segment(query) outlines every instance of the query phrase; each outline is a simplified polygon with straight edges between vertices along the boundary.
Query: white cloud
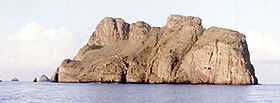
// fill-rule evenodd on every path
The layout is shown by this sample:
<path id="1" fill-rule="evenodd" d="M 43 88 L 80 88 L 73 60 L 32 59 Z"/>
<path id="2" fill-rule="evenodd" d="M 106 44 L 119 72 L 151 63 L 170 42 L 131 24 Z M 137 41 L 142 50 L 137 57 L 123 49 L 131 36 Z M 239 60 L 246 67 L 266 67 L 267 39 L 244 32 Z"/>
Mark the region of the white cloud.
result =
<path id="1" fill-rule="evenodd" d="M 37 41 L 52 40 L 62 40 L 66 39 L 69 40 L 73 39 L 73 37 L 72 33 L 68 31 L 61 27 L 51 28 L 46 28 L 35 22 L 31 22 L 29 23 L 28 23 L 20 29 L 20 31 L 12 35 L 9 35 L 8 38 L 10 40 L 30 41 L 39 40 Z"/>
<path id="2" fill-rule="evenodd" d="M 71 32 L 61 27 L 55 27 L 48 28 L 41 25 L 35 22 L 30 22 L 25 25 L 17 32 L 9 34 L 1 34 L 0 36 L 3 40 L 0 41 L 1 45 L 0 58 L 1 65 L 0 70 L 3 73 L 0 73 L 0 78 L 8 79 L 13 77 L 11 76 L 17 76 L 21 79 L 28 80 L 26 79 L 31 79 L 35 76 L 37 76 L 42 73 L 46 73 L 46 74 L 50 75 L 61 62 L 64 58 L 68 57 L 72 57 L 76 50 L 74 45 L 78 45 L 77 41 L 78 38 Z"/>

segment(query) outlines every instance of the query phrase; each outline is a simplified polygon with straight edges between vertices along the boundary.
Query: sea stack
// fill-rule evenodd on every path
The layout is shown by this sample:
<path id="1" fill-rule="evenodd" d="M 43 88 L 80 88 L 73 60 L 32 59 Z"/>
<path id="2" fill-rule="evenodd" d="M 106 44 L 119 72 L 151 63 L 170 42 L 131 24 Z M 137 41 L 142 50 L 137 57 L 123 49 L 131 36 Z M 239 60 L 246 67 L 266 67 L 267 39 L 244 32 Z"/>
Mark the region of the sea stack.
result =
<path id="1" fill-rule="evenodd" d="M 51 79 L 52 82 L 58 82 L 58 67 L 52 76 Z"/>
<path id="2" fill-rule="evenodd" d="M 65 59 L 55 72 L 54 81 L 61 82 L 104 82 L 108 83 L 112 82 L 117 83 L 169 83 L 192 84 L 218 84 L 241 85 L 258 84 L 257 77 L 256 79 L 254 68 L 250 61 L 250 57 L 246 41 L 245 35 L 237 31 L 218 27 L 203 28 L 201 19 L 197 17 L 176 15 L 172 15 L 168 17 L 166 25 L 161 27 L 153 27 L 143 21 L 139 21 L 130 24 L 119 18 L 106 17 L 99 23 L 89 39 L 86 45 L 82 47 L 73 59 Z"/>
<path id="3" fill-rule="evenodd" d="M 35 80 L 34 78 L 33 82 L 37 82 L 37 78 L 35 76 Z"/>
<path id="4" fill-rule="evenodd" d="M 11 79 L 11 81 L 20 81 L 16 78 L 12 78 L 14 79 Z"/>
<path id="5" fill-rule="evenodd" d="M 38 82 L 50 82 L 49 78 L 45 75 L 43 75 L 39 78 Z"/>

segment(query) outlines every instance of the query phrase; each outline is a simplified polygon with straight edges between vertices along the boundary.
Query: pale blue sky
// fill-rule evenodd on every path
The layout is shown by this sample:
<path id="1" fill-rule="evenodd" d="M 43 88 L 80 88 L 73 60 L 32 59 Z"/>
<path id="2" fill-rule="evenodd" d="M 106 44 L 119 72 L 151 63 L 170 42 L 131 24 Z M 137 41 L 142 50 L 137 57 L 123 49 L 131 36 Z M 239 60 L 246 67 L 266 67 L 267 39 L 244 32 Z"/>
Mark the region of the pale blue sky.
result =
<path id="1" fill-rule="evenodd" d="M 77 51 L 87 40 L 100 20 L 105 16 L 120 17 L 124 19 L 128 22 L 133 22 L 142 20 L 154 26 L 161 26 L 165 25 L 167 16 L 173 14 L 188 15 L 196 16 L 202 18 L 204 27 L 216 26 L 225 27 L 237 30 L 245 34 L 247 38 L 251 55 L 251 59 L 255 66 L 257 75 L 261 83 L 280 83 L 279 75 L 280 71 L 280 38 L 279 34 L 280 14 L 278 13 L 280 1 L 274 0 L 185 0 L 0 0 L 0 79 L 8 80 L 13 77 L 17 77 L 22 80 L 31 80 L 36 76 L 43 74 L 51 75 L 51 74 L 61 62 L 65 58 L 72 58 Z"/>

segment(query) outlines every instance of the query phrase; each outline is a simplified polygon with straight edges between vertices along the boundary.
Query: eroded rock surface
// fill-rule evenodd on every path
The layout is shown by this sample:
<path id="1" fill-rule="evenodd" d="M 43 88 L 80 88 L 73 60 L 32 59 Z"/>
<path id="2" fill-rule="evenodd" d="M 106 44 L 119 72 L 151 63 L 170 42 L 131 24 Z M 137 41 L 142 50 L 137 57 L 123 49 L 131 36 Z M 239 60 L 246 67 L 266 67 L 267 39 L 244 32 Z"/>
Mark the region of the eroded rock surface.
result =
<path id="1" fill-rule="evenodd" d="M 254 69 L 251 63 L 246 41 L 244 35 L 236 31 L 217 27 L 211 27 L 207 29 L 203 28 L 201 19 L 197 17 L 176 15 L 172 15 L 168 17 L 167 24 L 162 27 L 153 27 L 143 21 L 139 21 L 131 24 L 125 22 L 124 19 L 107 17 L 102 20 L 98 25 L 86 45 L 80 49 L 73 60 L 66 58 L 58 68 L 53 78 L 54 81 L 61 82 L 106 82 L 129 83 L 179 83 L 202 84 L 258 84 L 257 79 L 254 73 Z"/>

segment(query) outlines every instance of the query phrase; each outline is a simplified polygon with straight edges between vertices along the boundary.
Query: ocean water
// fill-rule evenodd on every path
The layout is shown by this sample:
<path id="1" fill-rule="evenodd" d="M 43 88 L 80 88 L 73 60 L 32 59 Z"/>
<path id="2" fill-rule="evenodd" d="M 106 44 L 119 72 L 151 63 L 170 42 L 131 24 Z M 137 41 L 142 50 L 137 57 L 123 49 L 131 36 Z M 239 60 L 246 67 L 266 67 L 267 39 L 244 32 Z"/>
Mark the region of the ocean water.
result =
<path id="1" fill-rule="evenodd" d="M 0 103 L 280 103 L 280 85 L 262 85 L 240 86 L 218 85 L 183 85 L 161 84 L 109 84 L 87 83 L 80 84 L 66 83 L 44 83 L 22 82 L 0 82 Z"/>

